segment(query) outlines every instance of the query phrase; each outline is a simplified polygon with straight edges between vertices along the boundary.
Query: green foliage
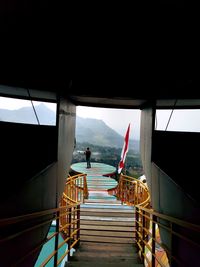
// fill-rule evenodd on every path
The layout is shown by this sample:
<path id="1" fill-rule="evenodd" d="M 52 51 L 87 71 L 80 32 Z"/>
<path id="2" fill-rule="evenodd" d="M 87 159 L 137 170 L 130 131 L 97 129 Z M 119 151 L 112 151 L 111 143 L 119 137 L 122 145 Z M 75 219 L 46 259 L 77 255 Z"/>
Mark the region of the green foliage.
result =
<path id="1" fill-rule="evenodd" d="M 84 152 L 88 146 L 89 147 L 92 153 L 91 156 L 91 161 L 96 162 L 98 162 L 108 164 L 113 166 L 116 167 L 116 172 L 118 167 L 118 166 L 121 156 L 121 154 L 122 148 L 111 147 L 105 146 L 99 146 L 84 142 L 86 143 L 77 143 L 73 154 L 73 158 L 72 163 L 76 163 L 78 162 L 85 161 L 85 157 Z M 143 174 L 142 165 L 140 155 L 138 152 L 134 152 L 133 150 L 129 150 L 126 157 L 125 166 L 125 171 L 127 175 L 131 176 L 136 178 Z"/>

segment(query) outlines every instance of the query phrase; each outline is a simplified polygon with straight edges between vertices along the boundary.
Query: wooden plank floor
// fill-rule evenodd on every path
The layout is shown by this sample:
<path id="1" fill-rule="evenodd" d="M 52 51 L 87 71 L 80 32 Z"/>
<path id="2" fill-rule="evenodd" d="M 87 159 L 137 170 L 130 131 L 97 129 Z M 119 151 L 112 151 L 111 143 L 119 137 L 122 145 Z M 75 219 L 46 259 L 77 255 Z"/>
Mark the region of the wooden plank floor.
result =
<path id="1" fill-rule="evenodd" d="M 133 244 L 126 244 L 122 245 L 120 244 L 92 242 L 81 242 L 79 249 L 75 253 L 74 255 L 66 265 L 68 267 L 142 267 L 143 265 L 141 264 L 135 248 Z"/>
<path id="2" fill-rule="evenodd" d="M 69 261 L 66 266 L 75 267 L 113 267 L 117 267 L 121 266 L 126 267 L 143 266 L 141 263 L 135 247 L 135 209 L 132 207 L 124 205 L 113 196 L 109 195 L 107 190 L 107 186 L 112 186 L 112 179 L 107 177 L 107 179 L 102 179 L 95 174 L 94 180 L 92 177 L 92 173 L 87 178 L 89 182 L 90 186 L 88 187 L 89 191 L 89 198 L 81 205 L 80 218 L 80 237 L 81 239 L 80 246 Z M 116 184 L 116 180 L 113 184 Z"/>

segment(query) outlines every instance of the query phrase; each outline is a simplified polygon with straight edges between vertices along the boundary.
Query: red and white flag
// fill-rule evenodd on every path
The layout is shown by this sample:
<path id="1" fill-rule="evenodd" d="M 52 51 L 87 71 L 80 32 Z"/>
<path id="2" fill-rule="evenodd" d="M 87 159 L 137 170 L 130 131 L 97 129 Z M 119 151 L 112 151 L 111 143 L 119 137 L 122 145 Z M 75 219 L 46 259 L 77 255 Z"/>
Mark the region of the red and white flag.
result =
<path id="1" fill-rule="evenodd" d="M 126 155 L 128 151 L 129 137 L 130 127 L 130 123 L 129 123 L 126 133 L 124 140 L 124 143 L 123 148 L 121 154 L 121 159 L 118 166 L 118 174 L 120 174 L 125 164 Z"/>

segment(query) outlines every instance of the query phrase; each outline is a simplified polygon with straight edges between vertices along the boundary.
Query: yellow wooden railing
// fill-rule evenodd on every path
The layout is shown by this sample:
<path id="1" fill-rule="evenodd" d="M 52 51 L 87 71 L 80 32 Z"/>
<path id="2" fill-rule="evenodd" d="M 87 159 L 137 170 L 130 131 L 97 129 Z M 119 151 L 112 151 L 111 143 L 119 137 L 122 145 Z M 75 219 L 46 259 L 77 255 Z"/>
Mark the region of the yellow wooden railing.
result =
<path id="1" fill-rule="evenodd" d="M 65 189 L 63 195 L 63 200 L 65 200 L 65 202 L 72 203 L 76 203 L 76 204 L 85 202 L 83 200 L 88 198 L 88 190 L 87 185 L 86 174 L 76 174 L 78 175 L 70 176 L 67 179 L 67 181 L 65 187 Z"/>
<path id="2" fill-rule="evenodd" d="M 174 266 L 198 266 L 197 258 L 198 252 L 200 249 L 200 226 L 179 219 L 155 212 L 155 211 L 136 205 L 136 241 L 141 258 L 145 266 L 159 266 L 163 267 Z M 191 255 L 188 258 L 187 253 Z"/>
<path id="3" fill-rule="evenodd" d="M 138 252 L 145 266 L 151 267 L 158 266 L 164 267 L 169 266 L 196 266 L 191 264 L 177 246 L 183 243 L 189 249 L 191 254 L 200 251 L 200 226 L 196 225 L 153 211 L 150 207 L 150 197 L 147 186 L 139 180 L 129 177 L 125 175 L 121 175 L 118 186 L 109 191 L 124 203 L 134 206 L 136 210 L 134 219 L 135 223 L 135 235 Z M 50 226 L 53 220 L 56 222 L 56 229 L 54 233 L 49 236 L 39 244 L 33 248 L 24 255 L 15 261 L 15 266 L 20 266 L 31 255 L 37 255 L 43 245 L 53 239 L 55 239 L 54 250 L 44 261 L 39 267 L 46 266 L 53 258 L 53 267 L 58 266 L 67 255 L 69 260 L 71 249 L 79 245 L 80 239 L 80 205 L 88 195 L 86 176 L 85 174 L 80 174 L 68 177 L 62 199 L 59 208 L 51 209 L 43 211 L 11 218 L 0 219 L 0 229 L 2 233 L 11 233 L 0 236 L 0 245 L 5 244 L 26 234 L 42 226 Z M 67 250 L 59 258 L 58 253 L 59 249 L 66 244 L 68 245 Z M 58 242 L 59 235 L 62 235 L 63 239 L 61 243 Z M 167 239 L 163 238 L 163 232 L 167 235 Z M 161 258 L 160 253 L 161 249 L 163 253 Z M 8 232 L 11 226 L 12 231 Z"/>
<path id="4" fill-rule="evenodd" d="M 0 241 L 0 246 L 7 246 L 8 243 L 11 244 L 10 242 L 17 243 L 24 235 L 28 235 L 40 228 L 45 226 L 49 228 L 54 220 L 58 223 L 55 224 L 57 225 L 62 216 L 70 215 L 70 208 L 73 208 L 73 205 L 71 205 L 67 207 L 66 206 L 53 209 L 44 210 L 44 211 L 27 214 L 15 217 L 7 218 L 0 220 L 0 228 L 2 233 L 6 233 L 5 236 L 1 236 Z M 55 238 L 55 249 L 39 267 L 45 266 L 53 257 L 54 259 L 54 266 L 59 265 L 60 259 L 58 259 L 58 250 L 67 242 L 67 238 L 63 244 L 58 245 L 58 238 L 59 234 L 62 234 L 64 226 L 59 229 L 56 225 L 56 231 L 51 235 L 47 237 L 43 240 L 37 245 L 30 250 L 25 253 L 22 257 L 20 256 L 15 259 L 15 263 L 10 266 L 24 266 L 24 262 L 32 255 L 37 255 L 40 250 L 41 250 L 42 246 L 54 238 Z M 71 236 L 68 238 L 70 239 L 73 237 Z M 47 217 L 49 219 L 43 219 Z M 18 230 L 22 228 L 24 230 Z M 66 254 L 70 252 L 68 250 Z M 11 254 L 12 256 L 12 249 Z"/>
<path id="5" fill-rule="evenodd" d="M 128 204 L 129 205 L 135 205 L 148 206 L 150 202 L 150 195 L 147 187 L 146 184 L 135 178 L 121 174 L 116 195 L 118 199 L 119 199 L 124 203 Z"/>
<path id="6" fill-rule="evenodd" d="M 77 174 L 79 175 L 69 176 L 68 178 L 65 187 L 65 189 L 60 205 L 63 206 L 67 207 L 67 213 L 64 211 L 61 215 L 60 221 L 59 222 L 60 226 L 60 230 L 63 237 L 65 243 L 67 242 L 68 246 L 68 250 L 63 254 L 61 258 L 58 262 L 58 264 L 64 259 L 67 254 L 69 259 L 70 257 L 70 250 L 75 247 L 79 246 L 80 240 L 80 204 L 85 202 L 83 201 L 88 198 L 88 190 L 87 185 L 86 174 Z"/>
<path id="7" fill-rule="evenodd" d="M 178 266 L 182 267 L 185 266 L 196 266 L 200 263 L 195 263 L 195 254 L 197 260 L 198 251 L 200 251 L 200 226 L 172 217 L 156 212 L 150 207 L 150 196 L 146 184 L 134 178 L 121 174 L 119 181 L 118 186 L 109 190 L 110 194 L 114 195 L 124 203 L 128 205 L 135 206 L 136 210 L 135 215 L 135 235 L 138 252 L 144 265 L 149 267 L 153 267 L 157 266 L 161 267 Z M 183 252 L 187 247 L 191 254 L 191 257 L 185 257 Z M 176 245 L 183 246 L 181 251 Z"/>
<path id="8" fill-rule="evenodd" d="M 108 193 L 116 196 L 121 202 L 125 204 L 134 206 L 135 205 L 140 205 L 144 207 L 148 207 L 150 203 L 150 195 L 147 187 L 146 184 L 135 178 L 125 175 L 121 174 L 120 177 L 118 184 L 115 188 L 108 189 Z"/>
<path id="9" fill-rule="evenodd" d="M 50 227 L 53 221 L 56 222 L 56 229 L 54 233 L 47 237 L 35 247 L 25 253 L 22 257 L 20 256 L 15 260 L 15 264 L 11 266 L 22 266 L 30 256 L 37 255 L 41 249 L 43 245 L 44 245 L 54 238 L 54 249 L 43 262 L 40 267 L 46 266 L 53 258 L 53 267 L 58 266 L 66 256 L 70 257 L 70 250 L 78 246 L 80 239 L 80 205 L 88 195 L 86 176 L 85 174 L 80 174 L 72 177 L 68 177 L 62 199 L 59 208 L 56 208 L 14 217 L 2 219 L 0 221 L 0 232 L 5 233 L 5 234 L 0 236 L 0 246 L 7 246 L 8 242 L 16 241 L 14 242 L 16 243 L 18 239 L 21 240 L 22 236 L 32 232 L 43 226 Z M 67 244 L 68 245 L 67 250 L 58 259 L 58 253 L 61 247 Z M 62 235 L 63 239 L 61 243 L 58 242 L 59 238 L 59 235 Z"/>

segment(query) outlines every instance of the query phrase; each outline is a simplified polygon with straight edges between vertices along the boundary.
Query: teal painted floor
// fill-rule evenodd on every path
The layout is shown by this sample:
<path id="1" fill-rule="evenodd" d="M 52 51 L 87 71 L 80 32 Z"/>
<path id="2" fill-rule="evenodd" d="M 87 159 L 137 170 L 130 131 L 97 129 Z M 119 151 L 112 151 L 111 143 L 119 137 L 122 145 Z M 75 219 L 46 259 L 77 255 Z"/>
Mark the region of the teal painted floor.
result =
<path id="1" fill-rule="evenodd" d="M 114 179 L 108 176 L 103 175 L 114 174 L 116 170 L 116 168 L 110 165 L 102 163 L 92 162 L 91 163 L 91 168 L 86 168 L 88 163 L 84 162 L 80 162 L 71 165 L 71 169 L 76 172 L 79 173 L 83 173 L 87 174 L 87 184 L 89 192 L 89 197 L 90 199 L 94 198 L 94 199 L 99 197 L 98 191 L 99 192 L 104 191 L 107 193 L 105 193 L 100 197 L 107 198 L 112 198 L 108 195 L 107 190 L 113 188 L 117 186 L 117 181 Z"/>
<path id="2" fill-rule="evenodd" d="M 48 243 L 44 245 L 41 251 L 37 261 L 34 267 L 39 267 L 43 262 L 49 255 L 51 253 L 54 251 L 55 237 L 48 242 Z M 60 249 L 58 255 L 58 259 L 63 255 L 66 250 L 67 246 L 65 245 L 63 245 Z M 55 231 L 55 226 L 51 226 L 49 231 L 48 236 L 52 235 Z M 55 266 L 53 264 L 54 258 L 52 258 L 48 263 L 46 266 L 47 267 L 51 267 Z M 63 239 L 60 234 L 59 237 L 59 245 L 62 241 L 63 243 Z M 62 263 L 58 265 L 60 266 L 58 267 L 62 267 Z"/>
<path id="3" fill-rule="evenodd" d="M 89 193 L 89 200 L 93 200 L 93 201 L 97 200 L 97 202 L 100 200 L 111 200 L 116 201 L 116 197 L 108 194 L 108 189 L 113 188 L 117 186 L 117 181 L 114 179 L 103 175 L 111 174 L 115 173 L 116 169 L 116 168 L 110 165 L 105 164 L 101 163 L 91 162 L 91 168 L 89 169 L 86 168 L 87 165 L 86 162 L 79 162 L 81 163 L 76 163 L 72 165 L 71 164 L 71 169 L 76 172 L 79 173 L 83 173 L 87 174 L 87 182 Z M 55 238 L 52 238 L 48 243 L 44 245 L 39 256 L 37 261 L 34 267 L 39 267 L 49 254 L 54 251 L 54 246 Z M 58 259 L 65 253 L 67 246 L 65 245 L 59 250 Z M 48 236 L 55 232 L 55 226 L 51 226 Z M 53 267 L 53 263 L 54 259 L 52 258 L 46 266 L 47 267 Z M 60 234 L 59 237 L 59 245 L 63 240 L 63 239 Z M 60 263 L 59 267 L 64 267 L 64 263 Z M 82 204 L 82 207 L 84 207 L 84 204 Z"/>
<path id="4" fill-rule="evenodd" d="M 102 163 L 91 162 L 91 168 L 85 168 L 87 167 L 87 163 L 85 162 L 81 162 L 73 164 L 72 163 L 71 168 L 72 170 L 79 173 L 83 173 L 94 176 L 97 175 L 104 175 L 117 172 L 116 171 L 116 168 L 110 165 L 109 165 Z"/>

